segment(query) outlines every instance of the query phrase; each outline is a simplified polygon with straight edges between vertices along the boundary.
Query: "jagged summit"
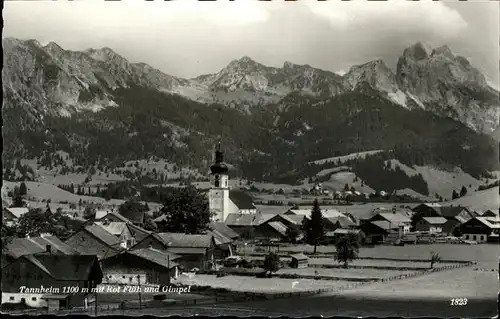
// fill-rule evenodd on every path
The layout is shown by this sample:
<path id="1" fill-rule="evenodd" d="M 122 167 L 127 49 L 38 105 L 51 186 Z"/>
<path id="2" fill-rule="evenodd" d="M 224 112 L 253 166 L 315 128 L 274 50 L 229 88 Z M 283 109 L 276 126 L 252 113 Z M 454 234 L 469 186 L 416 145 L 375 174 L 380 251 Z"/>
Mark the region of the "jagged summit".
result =
<path id="1" fill-rule="evenodd" d="M 66 114 L 91 107 L 96 111 L 113 104 L 112 89 L 127 88 L 131 84 L 183 96 L 189 99 L 209 104 L 216 103 L 239 108 L 251 113 L 254 106 L 276 103 L 292 93 L 298 97 L 310 96 L 316 98 L 326 99 L 353 91 L 358 87 L 370 87 L 393 102 L 407 108 L 417 107 L 459 120 L 477 131 L 487 131 L 498 126 L 499 109 L 497 92 L 489 87 L 483 74 L 473 67 L 466 58 L 456 55 L 445 45 L 432 49 L 420 41 L 404 49 L 398 61 L 396 71 L 392 71 L 381 58 L 351 67 L 344 76 L 307 65 L 300 65 L 286 60 L 281 67 L 272 67 L 259 63 L 247 55 L 232 61 L 216 73 L 201 75 L 192 79 L 182 79 L 167 74 L 144 63 L 132 63 L 108 47 L 79 51 L 67 51 L 54 42 L 42 47 L 37 40 L 21 40 L 13 38 L 3 38 L 4 58 L 5 92 L 40 109 L 42 113 L 48 110 Z M 32 74 L 37 80 L 28 87 L 24 74 Z"/>

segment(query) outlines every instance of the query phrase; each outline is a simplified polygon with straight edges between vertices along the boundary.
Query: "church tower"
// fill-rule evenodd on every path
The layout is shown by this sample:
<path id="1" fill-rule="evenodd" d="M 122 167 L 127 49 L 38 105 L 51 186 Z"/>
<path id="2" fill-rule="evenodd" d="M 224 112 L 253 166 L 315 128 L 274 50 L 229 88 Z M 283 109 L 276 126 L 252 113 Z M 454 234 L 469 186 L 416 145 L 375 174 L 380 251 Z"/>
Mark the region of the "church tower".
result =
<path id="1" fill-rule="evenodd" d="M 221 151 L 220 142 L 215 149 L 215 163 L 210 168 L 211 174 L 210 178 L 211 184 L 211 188 L 209 191 L 209 208 L 213 215 L 211 220 L 218 222 L 224 222 L 228 214 L 230 201 L 229 196 L 229 188 L 228 167 L 223 161 L 223 152 Z"/>

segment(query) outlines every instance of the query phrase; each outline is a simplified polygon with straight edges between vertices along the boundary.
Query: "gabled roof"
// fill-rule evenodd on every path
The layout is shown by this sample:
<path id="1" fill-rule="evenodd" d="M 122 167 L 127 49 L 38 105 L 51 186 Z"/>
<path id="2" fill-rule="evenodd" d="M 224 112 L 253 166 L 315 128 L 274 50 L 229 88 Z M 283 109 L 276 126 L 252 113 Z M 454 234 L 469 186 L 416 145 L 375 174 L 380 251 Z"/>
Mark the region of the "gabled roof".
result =
<path id="1" fill-rule="evenodd" d="M 224 236 L 230 239 L 235 239 L 240 237 L 240 235 L 225 224 L 226 223 L 220 222 L 213 222 L 210 224 L 210 228 L 213 230 L 218 232 Z"/>
<path id="2" fill-rule="evenodd" d="M 432 225 L 442 225 L 446 223 L 447 221 L 447 219 L 443 217 L 423 217 L 422 219 L 426 221 L 428 223 Z"/>
<path id="3" fill-rule="evenodd" d="M 499 216 L 499 212 L 498 211 L 488 210 L 484 212 L 481 216 L 482 217 L 497 217 Z"/>
<path id="4" fill-rule="evenodd" d="M 14 207 L 8 208 L 10 207 L 4 207 L 4 208 L 17 218 L 19 218 L 23 215 L 27 213 L 29 210 L 29 208 L 25 207 Z"/>
<path id="5" fill-rule="evenodd" d="M 178 248 L 203 248 L 205 249 L 210 247 L 213 239 L 213 234 L 195 234 L 173 233 L 156 233 L 152 235 L 155 237 L 167 247 Z"/>
<path id="6" fill-rule="evenodd" d="M 440 206 L 437 211 L 439 212 L 442 217 L 448 218 L 452 218 L 458 215 L 463 211 L 466 210 L 467 214 L 471 218 L 473 217 L 465 207 L 457 206 Z"/>
<path id="7" fill-rule="evenodd" d="M 180 265 L 174 261 L 182 257 L 171 252 L 164 251 L 153 248 L 149 248 L 144 248 L 133 250 L 131 250 L 124 252 L 144 259 L 157 264 L 166 268 L 171 268 Z"/>
<path id="8" fill-rule="evenodd" d="M 130 223 L 127 223 L 129 229 L 132 233 L 132 236 L 137 240 L 135 241 L 140 241 L 145 238 L 152 233 L 152 232 L 145 229 L 141 227 L 129 222 Z"/>
<path id="9" fill-rule="evenodd" d="M 482 223 L 486 226 L 491 229 L 500 229 L 500 223 L 492 223 L 488 218 L 484 217 L 475 217 L 475 219 L 476 219 Z"/>
<path id="10" fill-rule="evenodd" d="M 282 223 L 278 221 L 272 221 L 274 222 L 270 222 L 267 224 L 279 233 L 284 236 L 285 236 L 288 228 Z"/>
<path id="11" fill-rule="evenodd" d="M 308 257 L 306 256 L 302 253 L 298 253 L 290 255 L 290 259 L 291 258 L 299 260 L 308 260 Z"/>
<path id="12" fill-rule="evenodd" d="M 227 244 L 232 242 L 232 239 L 229 238 L 223 235 L 223 234 L 216 230 L 212 230 L 207 233 L 213 235 L 215 242 L 216 246 L 217 245 Z"/>
<path id="13" fill-rule="evenodd" d="M 99 220 L 105 217 L 109 212 L 110 211 L 102 210 L 98 210 L 96 211 L 95 220 Z"/>
<path id="14" fill-rule="evenodd" d="M 260 213 L 252 214 L 238 214 L 240 213 L 235 214 L 230 214 L 226 217 L 225 224 L 229 226 L 258 226 L 265 222 L 279 214 L 264 214 Z"/>
<path id="15" fill-rule="evenodd" d="M 373 217 L 372 218 L 376 217 L 377 215 L 382 217 L 385 220 L 392 223 L 398 224 L 407 223 L 411 223 L 411 219 L 397 212 L 394 213 L 390 212 L 381 212 L 383 213 L 379 213 Z"/>
<path id="16" fill-rule="evenodd" d="M 354 222 L 347 217 L 345 216 L 338 216 L 340 217 L 327 218 L 327 220 L 331 222 L 333 224 L 339 223 L 340 227 L 343 228 L 348 228 L 356 225 Z"/>
<path id="17" fill-rule="evenodd" d="M 104 228 L 100 225 L 94 223 L 86 226 L 81 230 L 89 233 L 102 242 L 111 247 L 115 247 L 120 245 L 120 239 L 116 237 L 110 233 Z"/>
<path id="18" fill-rule="evenodd" d="M 382 229 L 387 230 L 393 229 L 397 229 L 398 228 L 398 224 L 392 223 L 387 222 L 389 221 L 384 220 L 382 221 L 373 221 L 369 223 L 371 223 Z"/>
<path id="19" fill-rule="evenodd" d="M 122 234 L 127 227 L 127 223 L 123 222 L 110 222 L 109 224 L 95 223 L 102 227 L 111 234 L 115 236 L 118 236 Z"/>
<path id="20" fill-rule="evenodd" d="M 19 238 L 15 238 L 5 247 L 6 251 L 5 250 L 6 255 L 16 258 L 26 255 L 46 252 L 46 246 L 49 245 L 51 246 L 51 253 L 56 254 L 79 255 L 79 252 L 63 242 L 55 236 L 45 236 L 43 237 Z"/>
<path id="21" fill-rule="evenodd" d="M 281 217 L 285 220 L 295 225 L 301 225 L 304 219 L 304 218 L 309 219 L 311 218 L 308 216 L 301 215 L 287 214 L 280 214 L 280 218 Z"/>
<path id="22" fill-rule="evenodd" d="M 230 190 L 229 193 L 229 197 L 232 202 L 240 209 L 256 209 L 255 205 L 253 204 L 253 200 L 251 196 L 250 196 L 246 193 L 240 190 Z"/>
<path id="23" fill-rule="evenodd" d="M 28 255 L 21 257 L 31 262 L 56 280 L 81 281 L 88 280 L 93 267 L 95 266 L 100 268 L 96 256 L 92 255 L 56 255 L 46 254 L 40 255 Z"/>
<path id="24" fill-rule="evenodd" d="M 183 255 L 204 255 L 206 252 L 206 248 L 202 248 L 190 247 L 186 248 L 182 247 L 170 247 L 172 248 L 168 248 L 168 251 L 176 254 Z"/>
<path id="25" fill-rule="evenodd" d="M 102 219 L 105 219 L 107 217 L 114 217 L 123 222 L 130 222 L 130 220 L 124 216 L 121 215 L 121 214 L 114 212 L 109 212 L 109 213 L 105 215 Z"/>

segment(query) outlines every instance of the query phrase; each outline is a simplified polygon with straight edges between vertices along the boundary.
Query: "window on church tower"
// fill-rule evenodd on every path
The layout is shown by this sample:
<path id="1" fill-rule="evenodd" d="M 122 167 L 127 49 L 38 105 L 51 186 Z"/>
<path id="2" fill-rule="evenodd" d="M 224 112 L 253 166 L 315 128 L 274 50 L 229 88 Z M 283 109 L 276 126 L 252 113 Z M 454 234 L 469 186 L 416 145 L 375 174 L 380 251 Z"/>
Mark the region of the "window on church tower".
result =
<path id="1" fill-rule="evenodd" d="M 220 179 L 219 175 L 215 175 L 214 184 L 215 187 L 220 187 Z"/>

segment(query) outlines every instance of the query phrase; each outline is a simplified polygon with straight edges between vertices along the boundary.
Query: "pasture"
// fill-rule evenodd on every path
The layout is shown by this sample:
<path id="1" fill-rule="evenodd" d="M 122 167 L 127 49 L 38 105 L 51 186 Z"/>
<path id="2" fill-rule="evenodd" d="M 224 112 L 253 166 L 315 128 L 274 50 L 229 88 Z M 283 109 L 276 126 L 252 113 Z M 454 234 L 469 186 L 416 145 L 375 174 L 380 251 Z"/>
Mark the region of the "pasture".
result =
<path id="1" fill-rule="evenodd" d="M 227 276 L 218 278 L 214 275 L 209 275 L 197 274 L 191 278 L 187 276 L 180 276 L 175 282 L 187 285 L 208 286 L 216 288 L 224 288 L 231 291 L 263 293 L 282 293 L 302 291 L 312 291 L 322 289 L 339 288 L 343 288 L 349 285 L 350 282 L 325 280 L 303 279 L 262 278 L 251 277 L 247 276 Z"/>

